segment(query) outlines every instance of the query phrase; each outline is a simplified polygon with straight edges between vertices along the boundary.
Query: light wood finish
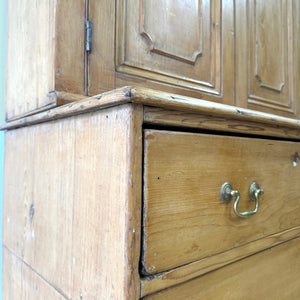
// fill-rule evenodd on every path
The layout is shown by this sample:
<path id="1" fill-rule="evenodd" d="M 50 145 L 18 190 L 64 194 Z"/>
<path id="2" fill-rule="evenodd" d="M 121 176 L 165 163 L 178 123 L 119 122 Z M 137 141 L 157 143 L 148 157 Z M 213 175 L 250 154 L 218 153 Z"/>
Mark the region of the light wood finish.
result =
<path id="1" fill-rule="evenodd" d="M 56 0 L 55 36 L 55 65 L 53 66 L 55 74 L 55 90 L 60 91 L 82 94 L 83 96 L 85 89 L 84 82 L 84 52 L 84 40 L 85 2 L 88 0 L 74 0 L 72 1 Z"/>
<path id="2" fill-rule="evenodd" d="M 7 248 L 3 247 L 3 281 L 2 298 L 3 300 L 22 299 L 47 299 L 51 300 L 55 299 L 60 300 L 69 299 L 56 290 L 38 274 L 35 272 L 27 265 L 21 260 L 9 251 Z"/>
<path id="3" fill-rule="evenodd" d="M 233 1 L 229 1 L 226 5 L 222 6 L 220 1 L 191 1 L 187 2 L 177 1 L 162 3 L 158 1 L 147 1 L 141 0 L 137 3 L 131 0 L 119 0 L 117 8 L 116 64 L 117 71 L 188 89 L 203 92 L 202 96 L 205 100 L 205 92 L 216 97 L 207 96 L 214 101 L 233 104 L 234 74 L 234 42 L 233 27 L 234 23 L 233 12 Z M 131 78 L 127 76 L 126 81 L 132 83 Z M 166 86 L 162 85 L 159 89 L 166 90 Z M 122 81 L 117 81 L 117 86 L 122 85 Z M 141 82 L 145 87 L 145 80 Z M 220 42 L 223 38 L 224 43 Z"/>
<path id="4" fill-rule="evenodd" d="M 115 65 L 114 61 L 115 53 L 114 48 L 115 50 L 115 1 L 107 0 L 103 1 L 95 0 L 89 0 L 89 17 L 93 24 L 93 29 L 92 50 L 89 55 L 88 68 L 88 94 L 93 95 L 101 93 L 115 88 Z"/>
<path id="5" fill-rule="evenodd" d="M 250 108 L 293 117 L 299 116 L 299 112 L 296 112 L 299 102 L 299 90 L 296 85 L 300 78 L 299 55 L 299 21 L 300 13 L 298 1 L 284 1 L 280 0 L 256 1 L 255 0 L 247 1 L 236 1 L 236 52 L 237 58 L 236 87 L 237 105 Z"/>
<path id="6" fill-rule="evenodd" d="M 54 43 L 53 38 L 55 31 L 55 8 L 54 1 L 37 1 L 32 0 L 26 1 L 19 0 L 17 1 L 8 1 L 7 26 L 8 30 L 7 41 L 7 47 L 6 100 L 6 119 L 10 120 L 15 117 L 42 107 L 45 109 L 55 105 L 54 99 L 48 97 L 48 93 L 55 90 L 54 77 Z"/>
<path id="7" fill-rule="evenodd" d="M 244 258 L 266 249 L 280 244 L 289 240 L 300 236 L 300 226 L 288 230 L 265 237 L 267 238 L 260 239 L 236 248 L 197 261 L 156 275 L 145 277 L 141 279 L 141 295 L 144 296 L 152 294 L 156 292 L 179 284 L 195 278 Z"/>
<path id="8" fill-rule="evenodd" d="M 8 2 L 7 48 L 6 109 L 6 119 L 10 121 L 20 117 L 56 106 L 56 98 L 52 96 L 56 89 L 76 93 L 83 93 L 84 85 L 84 62 L 83 58 L 84 50 L 83 45 L 84 37 L 83 33 L 84 19 L 84 0 L 76 0 L 71 3 L 61 0 L 35 1 L 31 0 L 27 1 L 16 0 Z"/>
<path id="9" fill-rule="evenodd" d="M 65 92 L 56 91 L 55 93 L 57 98 L 56 102 L 58 107 L 59 105 L 69 104 L 73 102 L 81 100 L 86 99 L 86 96 L 80 94 L 76 94 Z"/>
<path id="10" fill-rule="evenodd" d="M 123 87 L 119 89 L 108 92 L 66 105 L 43 112 L 39 114 L 4 124 L 0 128 L 0 130 L 16 128 L 62 118 L 73 115 L 80 114 L 122 104 L 130 103 L 143 104 L 141 105 L 168 109 L 167 114 L 163 110 L 159 116 L 154 117 L 160 119 L 162 124 L 178 125 L 182 126 L 183 122 L 177 115 L 187 116 L 186 124 L 192 124 L 198 128 L 210 129 L 235 131 L 248 134 L 251 133 L 256 134 L 260 131 L 263 131 L 259 134 L 284 137 L 298 138 L 300 126 L 300 121 L 294 119 L 282 117 L 271 114 L 225 105 L 174 94 L 166 93 L 150 89 L 142 88 Z M 195 114 L 201 118 L 211 118 L 213 121 L 208 128 L 206 124 L 200 124 L 196 125 L 194 120 L 188 117 L 190 113 Z M 153 122 L 153 118 L 148 114 L 149 110 L 145 109 L 145 122 Z M 225 120 L 225 124 L 232 122 L 233 126 L 225 126 L 219 124 L 220 120 Z M 265 126 L 266 130 L 256 129 L 257 126 Z M 236 128 L 234 128 L 235 121 L 238 120 Z M 175 111 L 173 116 L 170 110 Z M 171 117 L 166 116 L 171 113 Z"/>
<path id="11" fill-rule="evenodd" d="M 161 299 L 166 300 L 178 300 L 185 299 L 189 300 L 204 299 L 259 299 L 299 299 L 300 289 L 300 262 L 299 258 L 300 252 L 300 242 L 299 238 L 289 242 L 267 250 L 236 263 L 220 269 L 186 283 L 145 298 L 145 300 L 157 300 Z"/>
<path id="12" fill-rule="evenodd" d="M 293 165 L 295 154 L 300 152 L 300 144 L 296 143 L 279 141 L 199 134 L 152 130 L 145 130 L 144 187 L 144 222 L 142 262 L 145 272 L 150 274 L 162 272 L 245 244 L 267 236 L 299 225 L 299 215 L 300 211 L 298 197 L 300 190 L 298 183 L 300 179 L 300 167 Z M 238 218 L 233 211 L 233 201 L 227 205 L 220 200 L 220 188 L 225 181 L 230 182 L 235 190 L 239 190 L 241 197 L 238 211 L 249 211 L 254 209 L 254 202 L 249 200 L 249 187 L 254 180 L 265 190 L 265 194 L 260 197 L 260 207 L 257 214 L 249 218 Z M 273 181 L 276 173 L 276 182 Z"/>
<path id="13" fill-rule="evenodd" d="M 212 130 L 222 132 L 242 133 L 252 135 L 269 136 L 285 138 L 291 138 L 299 139 L 300 135 L 300 131 L 297 129 L 292 129 L 287 127 L 273 126 L 269 124 L 247 121 L 235 120 L 223 117 L 218 117 L 214 115 L 200 114 L 185 112 L 178 110 L 169 110 L 161 108 L 146 106 L 144 110 L 144 121 L 149 126 L 153 125 L 168 126 L 174 126 L 182 128 L 188 128 L 204 130 Z"/>
<path id="14" fill-rule="evenodd" d="M 139 298 L 139 284 L 138 263 L 139 259 L 141 210 L 140 203 L 141 190 L 142 142 L 142 107 L 130 104 L 96 112 L 6 132 L 5 171 L 3 215 L 3 244 L 34 271 L 44 278 L 56 289 L 61 291 L 69 299 L 135 299 Z M 22 278 L 22 284 L 28 284 L 27 278 Z M 19 276 L 17 269 L 12 276 Z"/>
<path id="15" fill-rule="evenodd" d="M 300 80 L 299 2 L 278 0 L 258 1 L 223 1 L 218 0 L 180 1 L 166 2 L 139 0 L 119 0 L 115 1 L 77 0 L 71 3 L 61 0 L 56 1 L 52 0 L 34 5 L 32 0 L 25 2 L 14 0 L 8 4 L 7 90 L 6 105 L 7 120 L 11 121 L 16 119 L 60 104 L 51 95 L 56 91 L 78 94 L 94 95 L 127 85 L 150 88 L 219 103 L 234 105 L 292 118 L 300 117 L 298 112 L 300 89 L 296 82 Z M 93 22 L 92 50 L 88 55 L 84 50 L 84 23 L 86 16 Z"/>

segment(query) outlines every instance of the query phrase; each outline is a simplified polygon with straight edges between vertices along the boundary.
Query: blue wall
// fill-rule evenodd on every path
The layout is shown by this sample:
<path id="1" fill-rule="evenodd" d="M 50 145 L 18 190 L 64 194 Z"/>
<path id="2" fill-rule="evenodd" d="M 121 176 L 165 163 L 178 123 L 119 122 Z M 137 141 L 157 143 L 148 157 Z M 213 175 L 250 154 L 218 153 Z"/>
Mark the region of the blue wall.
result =
<path id="1" fill-rule="evenodd" d="M 5 90 L 5 72 L 6 50 L 6 20 L 7 4 L 7 0 L 0 0 L 0 124 L 4 124 L 4 112 Z M 4 136 L 3 132 L 0 132 L 0 214 L 1 218 L 0 223 L 0 239 L 2 242 L 2 206 L 3 184 L 3 168 L 4 140 Z M 2 299 L 2 247 L 0 247 L 0 291 L 1 291 L 0 295 L 0 299 Z"/>

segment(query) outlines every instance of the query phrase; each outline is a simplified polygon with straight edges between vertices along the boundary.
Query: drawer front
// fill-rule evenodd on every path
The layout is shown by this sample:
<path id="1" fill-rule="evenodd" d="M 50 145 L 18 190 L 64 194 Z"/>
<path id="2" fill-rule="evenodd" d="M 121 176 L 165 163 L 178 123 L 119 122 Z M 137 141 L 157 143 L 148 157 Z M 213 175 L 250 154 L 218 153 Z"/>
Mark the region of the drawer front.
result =
<path id="1" fill-rule="evenodd" d="M 252 241 L 257 240 L 299 225 L 300 221 L 300 167 L 297 163 L 297 153 L 300 153 L 300 144 L 294 142 L 188 133 L 152 130 L 144 130 L 144 186 L 143 239 L 142 264 L 144 274 L 153 274 L 167 270 L 244 245 Z M 259 196 L 259 208 L 256 214 L 248 218 L 238 217 L 233 210 L 234 196 L 230 203 L 221 202 L 220 189 L 224 182 L 230 182 L 233 188 L 240 193 L 239 211 L 252 211 L 256 204 L 249 198 L 249 187 L 253 181 L 257 182 L 265 193 Z"/>
<path id="2" fill-rule="evenodd" d="M 299 299 L 300 295 L 300 238 L 294 240 L 264 251 L 260 253 L 195 279 L 167 290 L 142 299 L 153 300 L 178 300 L 187 299 L 191 300 L 202 299 L 232 299 L 257 299 L 290 299 Z"/>

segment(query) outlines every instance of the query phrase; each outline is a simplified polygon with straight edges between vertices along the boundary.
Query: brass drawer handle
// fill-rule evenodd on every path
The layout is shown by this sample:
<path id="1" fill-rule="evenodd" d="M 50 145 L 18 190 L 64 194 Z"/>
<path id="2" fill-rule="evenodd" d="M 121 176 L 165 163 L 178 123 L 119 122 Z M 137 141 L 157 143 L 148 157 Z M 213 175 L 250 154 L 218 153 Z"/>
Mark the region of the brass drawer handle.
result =
<path id="1" fill-rule="evenodd" d="M 253 215 L 258 211 L 259 205 L 259 195 L 264 193 L 263 189 L 260 189 L 259 185 L 255 182 L 252 182 L 250 186 L 249 193 L 251 200 L 255 201 L 255 208 L 253 211 L 245 212 L 239 212 L 237 207 L 240 199 L 240 193 L 236 190 L 234 190 L 229 182 L 225 182 L 222 186 L 221 189 L 220 194 L 221 192 L 221 198 L 223 202 L 228 203 L 231 201 L 234 196 L 236 197 L 233 208 L 236 215 L 244 218 L 249 217 Z"/>

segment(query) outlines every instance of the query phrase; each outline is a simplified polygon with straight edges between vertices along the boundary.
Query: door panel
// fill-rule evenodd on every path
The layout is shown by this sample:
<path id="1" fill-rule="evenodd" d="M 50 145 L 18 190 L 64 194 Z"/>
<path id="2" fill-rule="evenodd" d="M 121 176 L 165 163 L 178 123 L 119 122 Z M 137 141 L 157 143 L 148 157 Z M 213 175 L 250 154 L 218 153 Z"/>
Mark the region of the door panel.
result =
<path id="1" fill-rule="evenodd" d="M 117 29 L 117 71 L 161 82 L 208 93 L 218 96 L 222 96 L 222 28 L 221 24 L 222 16 L 222 9 L 220 0 L 166 1 L 155 0 L 151 1 L 120 0 L 118 6 Z M 230 6 L 223 5 L 229 9 Z"/>
<path id="2" fill-rule="evenodd" d="M 237 94 L 237 105 L 264 111 L 269 111 L 278 114 L 286 115 L 291 117 L 295 116 L 296 102 L 299 97 L 299 93 L 295 89 L 296 78 L 299 78 L 299 64 L 297 64 L 295 53 L 300 51 L 297 41 L 299 34 L 299 24 L 297 29 L 298 13 L 296 7 L 296 1 L 276 0 L 249 0 L 249 1 L 237 1 L 236 17 L 237 41 L 236 47 L 237 55 L 237 76 L 236 80 Z"/>

